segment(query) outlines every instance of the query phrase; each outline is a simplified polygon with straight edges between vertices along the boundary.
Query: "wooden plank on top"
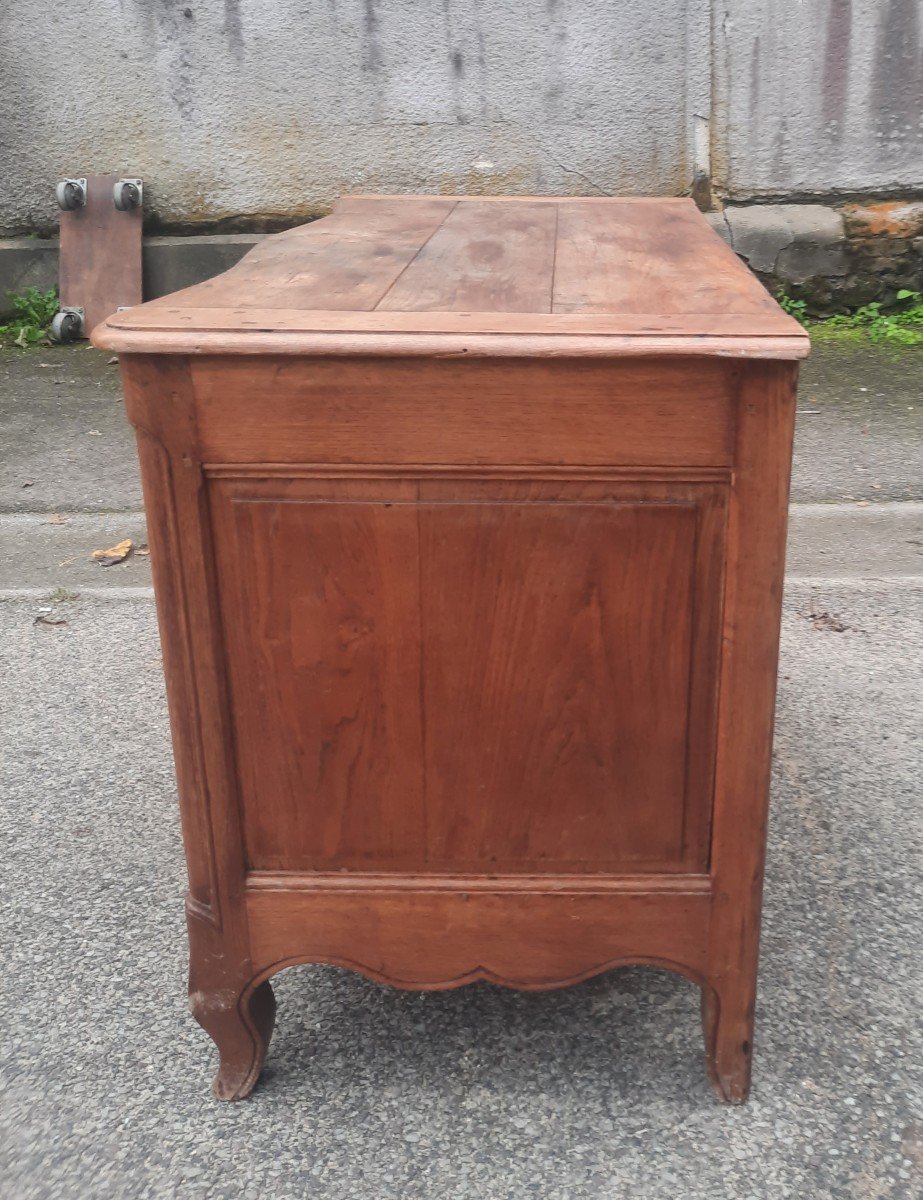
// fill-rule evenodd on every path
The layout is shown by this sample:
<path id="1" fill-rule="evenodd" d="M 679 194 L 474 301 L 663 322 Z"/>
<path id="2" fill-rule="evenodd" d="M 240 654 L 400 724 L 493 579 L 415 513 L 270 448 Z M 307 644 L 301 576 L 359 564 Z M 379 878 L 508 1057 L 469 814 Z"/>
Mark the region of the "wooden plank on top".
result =
<path id="1" fill-rule="evenodd" d="M 507 312 L 550 312 L 557 206 L 522 201 L 501 206 L 475 201 L 460 201 L 376 307 L 381 311 Z"/>
<path id="2" fill-rule="evenodd" d="M 559 206 L 553 309 L 555 313 L 728 314 L 778 315 L 778 306 L 727 245 L 711 230 L 690 200 L 657 205 L 644 200 L 614 204 L 604 200 L 597 203 Z"/>
<path id="3" fill-rule="evenodd" d="M 368 201 L 344 198 L 329 216 L 262 241 L 234 267 L 220 276 L 169 297 L 186 308 L 234 307 L 239 304 L 291 308 L 370 311 L 457 204 L 455 200 L 397 197 Z"/>
<path id="4" fill-rule="evenodd" d="M 129 330 L 227 330 L 242 333 L 304 331 L 346 333 L 354 332 L 411 335 L 418 333 L 542 335 L 551 338 L 565 336 L 745 336 L 751 335 L 754 315 L 745 313 L 690 315 L 579 313 L 414 312 L 377 310 L 368 312 L 267 308 L 239 305 L 232 309 L 188 308 L 174 304 L 172 295 L 111 318 L 110 327 Z M 752 336 L 787 336 L 800 341 L 807 337 L 795 320 L 778 309 L 760 316 L 760 334 Z"/>

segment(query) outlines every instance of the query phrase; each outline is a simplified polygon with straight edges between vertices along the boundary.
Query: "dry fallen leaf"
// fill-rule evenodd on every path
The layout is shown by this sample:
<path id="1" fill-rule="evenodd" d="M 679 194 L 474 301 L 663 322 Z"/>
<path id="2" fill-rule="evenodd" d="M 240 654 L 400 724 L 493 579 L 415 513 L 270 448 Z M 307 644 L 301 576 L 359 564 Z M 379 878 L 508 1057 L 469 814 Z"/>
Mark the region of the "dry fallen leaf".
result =
<path id="1" fill-rule="evenodd" d="M 21 485 L 22 488 L 28 488 L 34 486 L 34 480 L 26 480 Z"/>
<path id="2" fill-rule="evenodd" d="M 90 557 L 102 566 L 110 566 L 123 561 L 127 558 L 133 547 L 133 541 L 128 537 L 116 545 L 106 549 L 98 549 L 93 551 Z"/>
<path id="3" fill-rule="evenodd" d="M 118 363 L 118 358 L 114 356 L 107 360 L 107 365 L 112 365 Z"/>
<path id="4" fill-rule="evenodd" d="M 52 616 L 45 613 L 39 613 L 35 618 L 33 624 L 43 626 L 58 627 L 67 625 L 67 621 L 63 618 Z"/>
<path id="5" fill-rule="evenodd" d="M 50 515 L 46 523 L 50 525 L 61 525 L 68 522 L 69 516 L 56 512 Z"/>
<path id="6" fill-rule="evenodd" d="M 137 548 L 135 552 L 138 556 L 149 556 L 150 552 L 149 547 L 147 543 L 141 543 Z"/>

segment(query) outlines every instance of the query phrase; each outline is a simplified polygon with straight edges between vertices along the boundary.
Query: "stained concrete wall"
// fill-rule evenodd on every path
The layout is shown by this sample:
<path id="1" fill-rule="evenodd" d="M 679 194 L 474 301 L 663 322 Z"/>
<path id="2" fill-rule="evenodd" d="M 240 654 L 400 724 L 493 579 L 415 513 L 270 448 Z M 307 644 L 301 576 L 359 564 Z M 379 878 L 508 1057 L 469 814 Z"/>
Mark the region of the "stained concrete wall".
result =
<path id="1" fill-rule="evenodd" d="M 668 194 L 691 191 L 696 173 L 736 199 L 923 189 L 921 0 L 445 0 L 79 0 L 49 6 L 34 0 L 6 0 L 0 26 L 0 233 L 46 231 L 54 228 L 53 183 L 64 174 L 123 171 L 144 176 L 150 227 L 168 231 L 194 227 L 263 228 L 320 213 L 344 190 Z"/>
<path id="2" fill-rule="evenodd" d="M 721 6 L 720 33 L 716 41 L 715 102 L 715 177 L 735 196 L 822 197 L 846 193 L 898 194 L 923 188 L 923 3 L 919 0 L 729 0 Z"/>
<path id="3" fill-rule="evenodd" d="M 516 192 L 677 192 L 689 177 L 691 87 L 707 64 L 707 21 L 690 22 L 689 0 L 545 0 L 442 0 L 187 0 L 72 0 L 48 7 L 33 0 L 7 0 L 3 21 L 4 133 L 8 143 L 0 195 L 0 227 L 12 232 L 44 226 L 53 216 L 48 195 L 60 174 L 126 170 L 148 180 L 148 204 L 167 225 L 238 216 L 306 216 L 326 207 L 344 190 Z"/>

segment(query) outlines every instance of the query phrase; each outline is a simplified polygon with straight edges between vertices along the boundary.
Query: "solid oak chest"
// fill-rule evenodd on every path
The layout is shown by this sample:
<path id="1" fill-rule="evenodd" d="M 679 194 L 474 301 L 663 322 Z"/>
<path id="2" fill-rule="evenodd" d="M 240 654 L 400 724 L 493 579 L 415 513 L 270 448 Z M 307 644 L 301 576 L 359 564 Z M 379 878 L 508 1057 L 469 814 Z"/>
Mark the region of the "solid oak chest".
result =
<path id="1" fill-rule="evenodd" d="M 671 967 L 702 987 L 708 1072 L 724 1100 L 743 1101 L 749 1081 L 778 632 L 797 362 L 808 341 L 686 200 L 350 198 L 319 222 L 266 239 L 225 276 L 109 318 L 94 341 L 120 354 L 128 411 L 138 435 L 188 865 L 191 1008 L 220 1049 L 217 1095 L 236 1100 L 256 1083 L 275 1015 L 269 977 L 291 963 L 338 963 L 402 988 L 447 988 L 482 979 L 527 989 L 558 987 L 629 962 Z"/>

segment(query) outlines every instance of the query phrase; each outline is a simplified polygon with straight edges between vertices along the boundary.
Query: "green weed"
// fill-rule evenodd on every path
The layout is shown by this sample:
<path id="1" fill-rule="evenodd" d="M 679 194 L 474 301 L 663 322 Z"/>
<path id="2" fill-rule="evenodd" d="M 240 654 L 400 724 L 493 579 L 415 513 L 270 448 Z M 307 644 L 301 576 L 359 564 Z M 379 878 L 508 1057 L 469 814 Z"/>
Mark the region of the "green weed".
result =
<path id="1" fill-rule="evenodd" d="M 792 316 L 802 324 L 807 324 L 807 305 L 805 301 L 794 299 L 783 293 L 779 298 L 780 307 L 788 314 Z"/>
<path id="2" fill-rule="evenodd" d="M 880 302 L 872 302 L 845 314 L 840 314 L 824 319 L 813 319 L 808 316 L 806 303 L 783 295 L 779 301 L 782 308 L 811 331 L 815 337 L 866 338 L 874 343 L 909 346 L 923 344 L 923 294 L 907 289 L 902 289 L 897 293 L 895 304 L 886 310 Z"/>
<path id="3" fill-rule="evenodd" d="M 7 324 L 0 325 L 0 342 L 7 341 L 16 346 L 26 348 L 46 340 L 47 331 L 58 310 L 58 300 L 57 289 L 53 288 L 43 292 L 33 287 L 28 287 L 19 295 L 8 293 L 13 315 Z"/>

